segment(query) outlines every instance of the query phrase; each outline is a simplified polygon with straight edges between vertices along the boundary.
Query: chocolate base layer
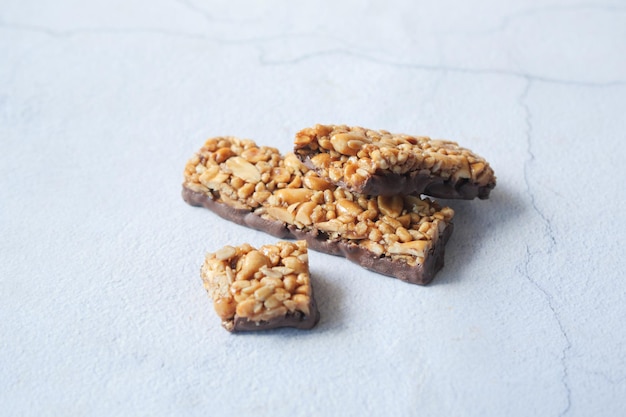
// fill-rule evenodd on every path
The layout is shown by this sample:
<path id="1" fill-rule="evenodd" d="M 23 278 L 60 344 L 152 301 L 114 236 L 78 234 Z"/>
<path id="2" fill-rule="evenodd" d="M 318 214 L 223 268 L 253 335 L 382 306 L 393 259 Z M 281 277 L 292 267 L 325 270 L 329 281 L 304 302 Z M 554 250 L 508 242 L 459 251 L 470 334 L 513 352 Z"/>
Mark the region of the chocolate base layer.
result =
<path id="1" fill-rule="evenodd" d="M 315 230 L 305 231 L 289 226 L 294 238 L 306 240 L 310 248 L 317 251 L 343 257 L 365 268 L 381 274 L 394 277 L 413 284 L 425 285 L 431 282 L 436 274 L 444 265 L 445 245 L 454 230 L 451 222 L 433 243 L 433 247 L 424 257 L 424 263 L 411 266 L 402 261 L 393 261 L 389 257 L 379 256 L 359 246 L 351 241 L 335 241 L 327 240 L 325 233 Z"/>
<path id="2" fill-rule="evenodd" d="M 188 204 L 207 208 L 223 218 L 248 227 L 268 233 L 273 236 L 283 239 L 289 238 L 306 240 L 309 248 L 324 253 L 341 256 L 367 269 L 411 283 L 422 285 L 430 283 L 436 274 L 444 265 L 445 245 L 453 230 L 453 224 L 449 223 L 445 229 L 433 240 L 433 244 L 429 252 L 424 255 L 424 264 L 410 265 L 401 261 L 394 261 L 387 257 L 381 257 L 361 247 L 354 242 L 346 240 L 329 240 L 325 233 L 316 229 L 305 231 L 301 230 L 294 226 L 279 221 L 265 219 L 246 209 L 236 209 L 217 201 L 209 195 L 188 189 L 183 186 L 182 197 Z"/>
<path id="3" fill-rule="evenodd" d="M 444 199 L 463 199 L 470 200 L 475 198 L 488 199 L 491 190 L 495 187 L 495 183 L 481 186 L 471 183 L 466 179 L 462 178 L 456 180 L 437 177 L 415 171 L 401 174 L 382 172 L 374 174 L 357 187 L 349 185 L 342 181 L 337 181 L 337 185 L 350 191 L 362 194 L 388 196 L 400 194 L 409 195 L 417 195 L 421 194 Z M 313 164 L 308 156 L 296 154 L 301 161 L 310 169 L 321 175 L 320 170 Z"/>
<path id="4" fill-rule="evenodd" d="M 189 205 L 200 207 L 204 207 L 212 211 L 225 219 L 246 227 L 265 232 L 275 237 L 282 239 L 294 239 L 293 235 L 283 222 L 267 220 L 246 209 L 237 209 L 217 201 L 209 195 L 191 190 L 183 186 L 182 197 Z"/>
<path id="5" fill-rule="evenodd" d="M 320 318 L 320 315 L 314 300 L 312 301 L 310 307 L 310 314 L 306 315 L 300 312 L 290 313 L 282 317 L 277 317 L 268 321 L 251 321 L 245 318 L 239 317 L 236 316 L 233 320 L 233 325 L 231 326 L 224 326 L 227 330 L 231 327 L 233 328 L 228 331 L 235 332 L 242 332 L 267 330 L 284 327 L 288 327 L 306 330 L 313 328 L 318 322 Z"/>

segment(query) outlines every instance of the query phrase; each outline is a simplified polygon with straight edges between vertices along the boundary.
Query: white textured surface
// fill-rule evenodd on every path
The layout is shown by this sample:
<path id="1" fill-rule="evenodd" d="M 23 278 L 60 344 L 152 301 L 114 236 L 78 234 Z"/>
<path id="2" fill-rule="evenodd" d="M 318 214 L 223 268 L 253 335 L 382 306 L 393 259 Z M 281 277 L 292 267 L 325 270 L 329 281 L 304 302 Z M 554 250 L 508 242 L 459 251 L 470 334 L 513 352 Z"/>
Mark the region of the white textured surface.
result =
<path id="1" fill-rule="evenodd" d="M 268 2 L 134 1 L 57 1 L 3 0 L 0 9 L 0 416 L 226 415 L 302 416 L 306 415 L 619 416 L 626 407 L 626 289 L 624 251 L 624 142 L 626 135 L 626 6 L 622 1 L 582 2 L 554 1 L 390 1 Z M 447 248 L 446 265 L 430 287 L 417 287 L 372 273 L 338 258 L 312 252 L 311 265 L 322 320 L 313 332 L 285 330 L 253 335 L 230 335 L 221 328 L 198 277 L 204 253 L 230 243 L 265 244 L 275 238 L 228 223 L 206 210 L 188 207 L 179 196 L 183 165 L 208 136 L 230 134 L 289 150 L 295 131 L 318 122 L 351 124 L 456 140 L 489 159 L 498 175 L 498 185 L 488 201 L 449 202 L 457 212 L 455 232 Z"/>

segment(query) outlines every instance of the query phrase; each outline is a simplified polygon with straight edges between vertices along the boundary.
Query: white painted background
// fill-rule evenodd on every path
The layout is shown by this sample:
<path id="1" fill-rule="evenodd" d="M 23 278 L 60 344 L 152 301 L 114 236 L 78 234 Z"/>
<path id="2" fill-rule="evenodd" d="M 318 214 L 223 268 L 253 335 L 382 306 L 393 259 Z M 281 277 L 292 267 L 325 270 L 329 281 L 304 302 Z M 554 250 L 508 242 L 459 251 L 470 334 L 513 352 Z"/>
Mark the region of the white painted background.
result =
<path id="1" fill-rule="evenodd" d="M 468 416 L 621 416 L 626 408 L 626 289 L 624 251 L 624 141 L 626 137 L 626 4 L 622 1 L 450 1 L 204 2 L 199 0 L 105 1 L 0 0 L 0 416 L 305 416 L 309 415 Z M 499 182 L 488 201 L 448 202 L 456 211 L 454 234 L 447 247 L 446 265 L 430 287 L 418 287 L 366 271 L 339 258 L 311 252 L 311 268 L 322 320 L 312 332 L 281 330 L 262 334 L 232 335 L 222 329 L 201 284 L 199 269 L 205 252 L 233 243 L 265 244 L 276 239 L 226 222 L 208 211 L 187 206 L 180 197 L 183 165 L 209 135 L 237 135 L 289 151 L 295 131 L 319 122 L 350 124 L 456 140 L 490 160 Z"/>

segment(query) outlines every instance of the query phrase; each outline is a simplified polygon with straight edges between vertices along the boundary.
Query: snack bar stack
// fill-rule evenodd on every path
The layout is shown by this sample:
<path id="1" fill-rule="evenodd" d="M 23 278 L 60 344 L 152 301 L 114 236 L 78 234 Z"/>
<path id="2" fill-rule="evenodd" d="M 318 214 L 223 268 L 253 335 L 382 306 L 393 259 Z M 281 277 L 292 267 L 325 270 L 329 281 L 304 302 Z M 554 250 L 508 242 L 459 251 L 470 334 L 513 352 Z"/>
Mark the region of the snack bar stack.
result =
<path id="1" fill-rule="evenodd" d="M 321 177 L 353 192 L 370 195 L 423 194 L 435 197 L 450 199 L 486 199 L 497 183 L 493 171 L 485 159 L 451 141 L 435 140 L 427 137 L 398 134 L 342 125 L 317 125 L 298 132 L 295 139 L 295 153 L 306 166 L 316 171 Z"/>
<path id="2" fill-rule="evenodd" d="M 232 332 L 264 330 L 282 327 L 293 327 L 301 329 L 310 329 L 316 325 L 319 319 L 319 313 L 313 295 L 308 266 L 307 246 L 305 241 L 286 242 L 282 241 L 272 245 L 265 245 L 257 249 L 248 244 L 237 246 L 226 246 L 215 252 L 207 254 L 201 272 L 204 285 L 222 322 L 224 328 Z"/>
<path id="3" fill-rule="evenodd" d="M 374 196 L 354 192 L 341 188 L 304 166 L 294 154 L 283 156 L 274 148 L 257 146 L 253 141 L 227 137 L 208 139 L 205 144 L 187 164 L 184 172 L 183 197 L 189 204 L 208 208 L 224 218 L 245 226 L 264 231 L 281 239 L 287 238 L 307 241 L 309 248 L 331 254 L 343 256 L 365 268 L 415 284 L 428 284 L 443 265 L 445 244 L 452 232 L 453 210 L 439 205 L 429 199 L 411 195 Z"/>

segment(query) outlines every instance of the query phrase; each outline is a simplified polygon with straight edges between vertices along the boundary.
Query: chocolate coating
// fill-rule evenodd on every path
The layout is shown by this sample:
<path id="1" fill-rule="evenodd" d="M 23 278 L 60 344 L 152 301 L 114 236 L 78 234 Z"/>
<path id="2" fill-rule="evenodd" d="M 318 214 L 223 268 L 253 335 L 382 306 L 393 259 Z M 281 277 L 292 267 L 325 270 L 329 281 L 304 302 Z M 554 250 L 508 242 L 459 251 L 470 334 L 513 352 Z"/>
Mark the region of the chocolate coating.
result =
<path id="1" fill-rule="evenodd" d="M 293 314 L 289 313 L 286 315 L 281 317 L 277 317 L 268 321 L 258 321 L 260 322 L 251 321 L 245 318 L 235 316 L 234 321 L 234 326 L 231 332 L 241 332 L 267 330 L 284 327 L 290 327 L 305 330 L 313 328 L 318 322 L 320 318 L 320 315 L 313 297 L 311 297 L 311 302 L 310 307 L 311 311 L 309 315 L 305 315 L 300 312 L 297 312 Z"/>

